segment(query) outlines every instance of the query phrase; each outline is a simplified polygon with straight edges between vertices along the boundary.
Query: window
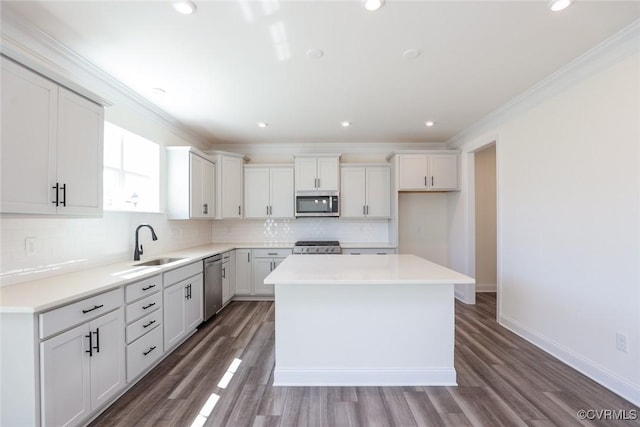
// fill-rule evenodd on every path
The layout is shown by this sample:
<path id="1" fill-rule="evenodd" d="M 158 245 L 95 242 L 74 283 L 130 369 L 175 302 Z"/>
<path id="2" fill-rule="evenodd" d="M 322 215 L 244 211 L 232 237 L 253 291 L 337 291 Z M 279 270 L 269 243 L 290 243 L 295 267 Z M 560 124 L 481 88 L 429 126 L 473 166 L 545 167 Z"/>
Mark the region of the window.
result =
<path id="1" fill-rule="evenodd" d="M 120 210 L 154 212 L 159 212 L 159 145 L 110 123 L 105 122 L 104 145 L 104 153 L 103 202 L 105 210 Z"/>

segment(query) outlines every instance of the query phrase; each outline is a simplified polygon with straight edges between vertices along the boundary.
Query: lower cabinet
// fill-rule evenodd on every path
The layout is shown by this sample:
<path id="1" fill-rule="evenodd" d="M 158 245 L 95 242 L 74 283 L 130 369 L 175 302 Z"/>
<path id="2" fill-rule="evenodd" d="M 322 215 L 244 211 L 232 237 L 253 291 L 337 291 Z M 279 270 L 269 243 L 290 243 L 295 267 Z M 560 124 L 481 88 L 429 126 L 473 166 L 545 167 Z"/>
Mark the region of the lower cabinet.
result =
<path id="1" fill-rule="evenodd" d="M 222 303 L 223 307 L 234 295 L 235 281 L 235 255 L 234 251 L 231 251 L 223 253 L 222 258 Z"/>
<path id="2" fill-rule="evenodd" d="M 235 284 L 234 295 L 250 295 L 251 293 L 252 278 L 251 249 L 235 249 Z"/>
<path id="3" fill-rule="evenodd" d="M 291 249 L 254 249 L 253 252 L 254 257 L 252 266 L 253 280 L 252 293 L 258 295 L 274 295 L 274 290 L 273 285 L 264 284 L 264 280 L 286 257 L 292 253 Z"/>
<path id="4" fill-rule="evenodd" d="M 40 345 L 41 374 L 42 424 L 46 426 L 71 425 L 77 424 L 105 403 L 125 386 L 125 359 L 124 310 L 120 308 L 114 311 L 44 341 Z"/>
<path id="5" fill-rule="evenodd" d="M 342 253 L 346 255 L 353 255 L 374 254 L 383 255 L 392 254 L 396 253 L 395 249 L 391 248 L 353 248 L 347 249 L 343 248 Z"/>
<path id="6" fill-rule="evenodd" d="M 179 343 L 201 323 L 203 319 L 203 276 L 201 272 L 196 275 L 167 286 L 165 282 L 164 297 L 164 347 L 167 350 Z"/>

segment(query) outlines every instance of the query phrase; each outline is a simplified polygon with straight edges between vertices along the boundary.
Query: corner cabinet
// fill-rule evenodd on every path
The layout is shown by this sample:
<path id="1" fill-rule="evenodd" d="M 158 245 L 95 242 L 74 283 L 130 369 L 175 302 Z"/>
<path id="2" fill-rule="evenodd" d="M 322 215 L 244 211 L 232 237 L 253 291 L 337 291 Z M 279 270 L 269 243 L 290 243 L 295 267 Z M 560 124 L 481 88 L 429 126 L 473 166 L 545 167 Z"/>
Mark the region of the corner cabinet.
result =
<path id="1" fill-rule="evenodd" d="M 341 218 L 389 218 L 391 210 L 391 195 L 390 172 L 389 166 L 341 166 L 341 210 L 340 214 Z"/>
<path id="2" fill-rule="evenodd" d="M 102 211 L 103 145 L 104 110 L 101 106 L 4 57 L 1 57 L 1 126 L 0 213 L 100 215 Z"/>
<path id="3" fill-rule="evenodd" d="M 190 147 L 167 147 L 167 207 L 169 219 L 213 219 L 215 215 L 215 165 L 206 155 Z"/>
<path id="4" fill-rule="evenodd" d="M 458 153 L 434 152 L 436 153 L 416 153 L 396 154 L 396 162 L 398 185 L 398 191 L 450 191 L 459 190 Z"/>
<path id="5" fill-rule="evenodd" d="M 339 164 L 340 154 L 328 154 L 326 155 L 299 155 L 295 156 L 295 191 L 339 191 Z"/>
<path id="6" fill-rule="evenodd" d="M 245 165 L 244 170 L 244 174 L 245 218 L 294 218 L 294 168 L 291 166 L 279 166 L 267 167 L 261 166 Z"/>

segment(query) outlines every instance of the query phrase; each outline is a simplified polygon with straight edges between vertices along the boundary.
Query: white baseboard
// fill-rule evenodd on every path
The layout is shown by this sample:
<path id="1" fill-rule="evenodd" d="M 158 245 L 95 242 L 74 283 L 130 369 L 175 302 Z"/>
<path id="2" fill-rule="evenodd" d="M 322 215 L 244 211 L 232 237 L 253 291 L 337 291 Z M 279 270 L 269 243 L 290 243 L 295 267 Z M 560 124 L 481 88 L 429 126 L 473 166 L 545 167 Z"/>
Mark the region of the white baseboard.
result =
<path id="1" fill-rule="evenodd" d="M 475 284 L 454 284 L 454 295 L 457 299 L 466 304 L 472 304 L 472 305 L 476 303 L 476 299 L 475 295 L 476 291 L 475 288 Z"/>
<path id="2" fill-rule="evenodd" d="M 427 369 L 285 369 L 275 367 L 274 374 L 274 386 L 457 386 L 455 368 Z"/>
<path id="3" fill-rule="evenodd" d="M 475 292 L 497 292 L 497 285 L 494 283 L 477 283 L 475 286 Z"/>
<path id="4" fill-rule="evenodd" d="M 615 393 L 634 404 L 640 406 L 640 386 L 629 382 L 608 370 L 608 369 L 593 362 L 557 343 L 547 337 L 529 329 L 518 322 L 506 316 L 500 315 L 499 320 L 500 324 L 578 371 Z"/>

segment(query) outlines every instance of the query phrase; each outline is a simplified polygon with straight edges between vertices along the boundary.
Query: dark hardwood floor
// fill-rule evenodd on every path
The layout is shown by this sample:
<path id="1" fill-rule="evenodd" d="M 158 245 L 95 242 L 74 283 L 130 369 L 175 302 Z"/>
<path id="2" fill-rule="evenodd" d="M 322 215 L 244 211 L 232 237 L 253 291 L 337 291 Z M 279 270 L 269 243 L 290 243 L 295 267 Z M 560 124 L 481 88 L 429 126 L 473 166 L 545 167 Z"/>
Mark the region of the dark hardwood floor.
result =
<path id="1" fill-rule="evenodd" d="M 578 420 L 578 410 L 626 410 L 628 415 L 640 409 L 498 325 L 495 319 L 496 294 L 478 294 L 478 305 L 470 306 L 456 302 L 456 367 L 459 385 L 455 387 L 273 387 L 274 347 L 274 307 L 272 302 L 233 302 L 181 346 L 93 422 L 91 426 L 190 426 L 197 419 L 196 425 L 217 426 L 364 426 L 536 426 L 640 426 L 640 420 Z M 242 360 L 236 369 L 232 365 L 235 359 Z M 227 385 L 220 383 L 223 378 L 231 378 Z M 214 402 L 213 412 L 206 411 Z"/>

